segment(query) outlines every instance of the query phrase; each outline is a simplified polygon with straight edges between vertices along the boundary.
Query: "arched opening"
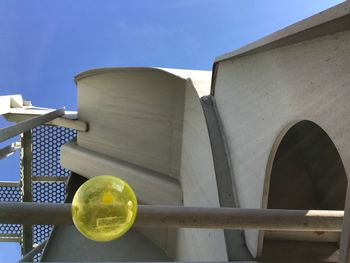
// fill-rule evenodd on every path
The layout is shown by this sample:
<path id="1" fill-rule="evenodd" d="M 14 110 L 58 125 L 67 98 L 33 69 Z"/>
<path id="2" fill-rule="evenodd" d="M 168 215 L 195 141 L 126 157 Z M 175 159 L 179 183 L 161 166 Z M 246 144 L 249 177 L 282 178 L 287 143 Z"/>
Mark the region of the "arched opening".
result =
<path id="1" fill-rule="evenodd" d="M 345 199 L 347 186 L 347 179 L 344 167 L 339 154 L 333 142 L 324 130 L 319 126 L 313 122 L 304 120 L 299 122 L 290 128 L 281 140 L 274 158 L 270 179 L 270 183 L 267 207 L 273 209 L 299 209 L 344 210 Z"/>
<path id="2" fill-rule="evenodd" d="M 274 154 L 271 168 L 267 206 L 268 209 L 333 210 L 344 210 L 345 201 L 347 186 L 347 179 L 344 167 L 340 156 L 335 145 L 325 131 L 319 126 L 311 121 L 303 120 L 290 127 L 282 138 Z M 309 232 L 275 231 L 265 231 L 264 238 L 264 242 L 262 254 L 264 259 L 273 260 L 285 257 L 287 251 L 293 251 L 290 260 L 300 262 L 300 260 L 327 260 L 336 258 L 340 236 L 340 232 Z"/>

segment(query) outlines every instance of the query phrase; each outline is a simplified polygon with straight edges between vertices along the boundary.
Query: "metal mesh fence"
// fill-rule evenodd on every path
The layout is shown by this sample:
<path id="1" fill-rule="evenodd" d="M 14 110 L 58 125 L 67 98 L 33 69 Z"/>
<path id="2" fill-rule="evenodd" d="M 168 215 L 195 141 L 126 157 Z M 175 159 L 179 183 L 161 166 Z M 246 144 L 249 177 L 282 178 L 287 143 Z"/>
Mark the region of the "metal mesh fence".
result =
<path id="1" fill-rule="evenodd" d="M 3 202 L 20 202 L 21 200 L 21 192 L 19 186 L 11 185 L 0 185 L 0 201 Z M 22 230 L 22 226 L 18 224 L 0 224 L 0 236 L 2 236 L 4 241 L 12 241 L 13 239 L 20 238 Z"/>
<path id="2" fill-rule="evenodd" d="M 50 203 L 60 203 L 64 202 L 65 196 L 65 179 L 70 175 L 70 171 L 60 166 L 60 147 L 68 141 L 73 140 L 76 136 L 76 131 L 72 129 L 56 126 L 41 125 L 32 130 L 32 196 L 33 202 Z M 23 199 L 23 185 L 15 182 L 10 183 L 6 182 L 0 182 L 0 201 L 7 202 L 21 202 Z M 10 241 L 23 242 L 23 229 L 22 225 L 14 224 L 0 224 L 0 241 Z M 33 239 L 33 245 L 35 246 L 48 239 L 52 230 L 53 226 L 49 225 L 32 225 Z M 41 255 L 41 251 L 33 258 L 34 262 L 39 262 Z"/>
<path id="3" fill-rule="evenodd" d="M 33 232 L 33 244 L 36 245 L 40 244 L 49 238 L 51 232 L 53 228 L 53 226 L 51 225 L 34 225 L 32 226 Z M 35 262 L 39 262 L 42 254 L 40 251 L 39 253 L 34 256 L 33 261 Z"/>
<path id="4" fill-rule="evenodd" d="M 0 201 L 11 202 L 20 202 L 21 200 L 21 194 L 19 186 L 5 186 L 1 185 L 0 188 Z"/>
<path id="5" fill-rule="evenodd" d="M 70 171 L 60 166 L 60 147 L 68 141 L 73 140 L 76 136 L 76 131 L 72 129 L 56 126 L 41 125 L 32 130 L 32 174 L 31 178 L 32 194 L 32 202 L 61 203 L 65 201 L 65 191 L 66 183 L 65 179 L 70 175 Z M 23 188 L 20 187 L 20 183 L 14 183 L 0 182 L 0 201 L 9 202 L 21 202 L 23 199 Z M 23 229 L 22 225 L 8 224 L 0 224 L 0 241 L 10 241 L 23 242 Z M 53 227 L 50 225 L 32 225 L 33 239 L 33 247 L 48 239 Z M 41 251 L 33 258 L 34 262 L 39 262 L 41 255 Z"/>
<path id="6" fill-rule="evenodd" d="M 60 147 L 68 141 L 73 140 L 76 136 L 76 131 L 72 129 L 56 126 L 51 126 L 41 125 L 32 130 L 32 178 L 36 177 L 36 181 L 32 183 L 32 194 L 33 202 L 60 203 L 64 202 L 65 196 L 65 182 L 55 182 L 53 177 L 67 177 L 70 175 L 70 171 L 60 166 Z M 53 227 L 50 225 L 33 225 L 33 245 L 39 244 L 48 239 Z M 34 258 L 34 262 L 39 262 L 42 253 L 38 253 Z M 54 181 L 45 181 L 50 177 Z M 43 181 L 39 181 L 41 177 Z"/>
<path id="7" fill-rule="evenodd" d="M 75 130 L 57 126 L 53 126 L 41 125 L 32 130 L 32 137 L 33 135 L 32 144 L 32 154 L 33 156 L 32 173 L 33 176 L 39 176 L 60 177 L 69 176 L 70 172 L 66 169 L 60 166 L 60 148 L 63 144 L 72 139 L 76 137 L 76 132 Z"/>
<path id="8" fill-rule="evenodd" d="M 63 182 L 33 182 L 32 185 L 33 198 L 33 202 L 48 203 L 60 203 L 64 202 L 65 194 L 65 183 Z"/>

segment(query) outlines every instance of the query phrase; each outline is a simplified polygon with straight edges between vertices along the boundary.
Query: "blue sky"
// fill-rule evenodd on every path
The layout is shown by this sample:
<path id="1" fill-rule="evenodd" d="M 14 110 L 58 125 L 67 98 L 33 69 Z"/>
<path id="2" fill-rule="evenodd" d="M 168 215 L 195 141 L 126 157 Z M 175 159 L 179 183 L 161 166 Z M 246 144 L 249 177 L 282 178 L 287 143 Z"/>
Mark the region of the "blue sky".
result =
<path id="1" fill-rule="evenodd" d="M 278 1 L 274 0 L 259 1 L 247 0 L 235 1 L 183 0 L 179 1 L 161 0 L 136 1 L 86 0 L 32 1 L 0 0 L 0 95 L 21 94 L 26 100 L 30 100 L 37 106 L 57 108 L 65 106 L 70 110 L 76 110 L 76 90 L 73 80 L 74 75 L 88 69 L 100 67 L 137 66 L 148 66 L 210 70 L 215 57 L 238 48 L 282 28 L 342 2 L 338 0 L 311 1 L 299 0 Z M 15 154 L 0 162 L 0 180 L 19 180 L 18 154 Z M 19 259 L 19 246 L 15 244 L 0 243 L 0 261 L 15 261 Z M 0 118 L 0 128 L 10 125 Z M 0 147 L 5 146 L 3 142 Z"/>

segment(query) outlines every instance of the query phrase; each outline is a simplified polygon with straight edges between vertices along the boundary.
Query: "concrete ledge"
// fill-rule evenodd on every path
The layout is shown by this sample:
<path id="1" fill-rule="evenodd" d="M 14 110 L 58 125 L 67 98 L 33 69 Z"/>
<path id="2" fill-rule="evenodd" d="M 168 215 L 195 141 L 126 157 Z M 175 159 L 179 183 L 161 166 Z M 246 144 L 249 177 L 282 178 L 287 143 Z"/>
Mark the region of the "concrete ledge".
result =
<path id="1" fill-rule="evenodd" d="M 175 179 L 170 177 L 142 167 L 95 152 L 82 147 L 73 142 L 69 142 L 61 147 L 61 165 L 66 168 L 75 172 L 76 173 L 88 178 L 106 174 L 110 175 L 114 175 L 128 182 L 136 192 L 139 202 L 147 204 L 157 204 L 182 205 L 182 190 L 179 182 Z"/>

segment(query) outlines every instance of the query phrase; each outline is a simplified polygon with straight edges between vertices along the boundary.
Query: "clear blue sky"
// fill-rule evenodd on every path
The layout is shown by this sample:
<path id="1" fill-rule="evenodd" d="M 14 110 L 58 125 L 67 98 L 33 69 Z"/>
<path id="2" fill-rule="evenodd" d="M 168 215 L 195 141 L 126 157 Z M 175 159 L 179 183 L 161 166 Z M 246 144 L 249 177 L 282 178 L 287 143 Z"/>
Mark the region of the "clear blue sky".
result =
<path id="1" fill-rule="evenodd" d="M 79 72 L 96 67 L 135 66 L 148 66 L 210 70 L 215 56 L 231 51 L 284 27 L 324 10 L 341 2 L 340 0 L 307 1 L 303 0 L 268 0 L 264 1 L 242 0 L 213 1 L 201 0 L 156 0 L 140 1 L 82 0 L 32 1 L 0 0 L 0 95 L 21 94 L 27 100 L 31 100 L 34 105 L 53 108 L 65 106 L 71 110 L 76 110 L 76 89 L 72 78 Z M 18 155 L 11 155 L 7 160 L 0 160 L 0 180 L 19 180 Z M 12 262 L 19 259 L 19 248 L 17 244 L 0 243 L 0 261 Z M 8 125 L 1 117 L 0 128 Z"/>

